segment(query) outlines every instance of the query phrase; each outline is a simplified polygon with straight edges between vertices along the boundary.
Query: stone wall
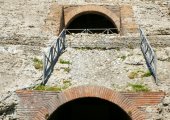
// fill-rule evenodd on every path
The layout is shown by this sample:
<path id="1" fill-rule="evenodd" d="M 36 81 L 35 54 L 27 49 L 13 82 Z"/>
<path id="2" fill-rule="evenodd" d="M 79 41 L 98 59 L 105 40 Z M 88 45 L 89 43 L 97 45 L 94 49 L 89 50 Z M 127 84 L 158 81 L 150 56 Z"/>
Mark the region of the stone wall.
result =
<path id="1" fill-rule="evenodd" d="M 46 33 L 43 27 L 43 26 L 45 23 L 45 19 L 46 19 L 50 9 L 49 9 L 52 3 L 52 0 L 5 0 L 1 0 L 0 3 L 0 43 L 3 44 L 17 44 L 36 45 L 43 45 L 43 44 L 51 35 L 50 33 Z"/>
<path id="2" fill-rule="evenodd" d="M 63 5 L 69 4 L 94 4 L 92 3 L 99 4 L 110 4 L 108 5 L 113 4 L 122 4 L 126 3 L 133 4 L 134 2 L 134 4 L 141 1 L 149 3 L 157 3 L 155 4 L 160 3 L 168 2 L 170 0 L 57 0 L 55 1 L 59 4 L 65 4 Z"/>
<path id="3" fill-rule="evenodd" d="M 161 47 L 170 46 L 169 36 L 170 34 L 170 4 L 169 0 L 0 0 L 0 30 L 1 58 L 0 62 L 4 64 L 1 65 L 2 71 L 1 69 L 0 77 L 4 80 L 1 80 L 2 84 L 1 85 L 5 84 L 6 87 L 1 88 L 8 94 L 13 91 L 26 85 L 31 85 L 33 81 L 35 85 L 36 81 L 37 82 L 35 78 L 39 78 L 40 72 L 35 71 L 34 67 L 32 65 L 32 58 L 39 55 L 42 49 L 36 46 L 44 46 L 48 42 L 51 37 L 55 35 L 63 28 L 62 17 L 63 13 L 62 9 L 62 5 L 93 5 L 103 5 L 110 9 L 111 5 L 115 6 L 121 5 L 128 4 L 132 6 L 135 17 L 129 21 L 134 21 L 138 23 L 143 29 L 148 36 L 149 39 L 154 47 Z M 94 45 L 93 47 L 100 46 L 122 47 L 123 46 L 136 47 L 139 43 L 139 37 L 131 37 L 123 36 L 117 39 L 113 39 L 106 41 L 93 41 L 93 45 L 85 41 L 84 42 L 87 47 Z M 169 102 L 170 94 L 167 94 L 166 98 L 161 104 L 160 109 L 157 107 L 155 107 L 162 116 L 159 118 L 165 118 L 165 120 L 168 120 L 170 104 Z M 0 99 L 0 108 L 3 112 L 2 108 L 4 105 L 5 110 L 11 108 L 8 106 L 13 105 L 18 103 L 14 100 L 14 104 L 9 101 L 9 104 L 6 105 L 7 100 L 6 99 L 2 102 Z M 73 41 L 75 46 L 82 47 L 80 41 Z M 5 113 L 0 113 L 0 119 L 5 119 Z M 130 18 L 128 17 L 122 20 L 126 26 L 126 20 Z M 165 69 L 158 69 L 163 73 L 169 69 Z M 162 80 L 169 75 L 167 72 L 167 76 L 163 74 Z M 15 119 L 15 117 L 8 117 L 8 115 L 6 119 Z M 165 52 L 158 57 L 162 59 Z M 152 110 L 148 109 L 148 113 L 152 114 Z M 160 68 L 164 65 L 166 66 L 166 64 L 159 64 Z M 13 45 L 20 45 L 21 49 Z M 29 101 L 30 95 L 27 99 L 23 102 Z M 44 110 L 42 109 L 36 113 L 40 113 Z M 45 95 L 44 93 L 38 94 L 41 96 Z M 21 67 L 23 61 L 25 66 Z M 1 95 L 1 99 L 4 98 L 2 93 Z M 5 98 L 12 98 L 10 95 Z M 17 73 L 17 77 L 12 73 Z M 3 44 L 12 44 L 8 46 Z M 162 88 L 167 88 L 167 86 L 163 86 Z M 48 100 L 44 98 L 39 100 Z M 36 98 L 32 101 L 36 101 L 37 96 Z M 126 12 L 126 9 L 122 10 Z M 22 74 L 25 77 L 21 77 Z M 33 80 L 33 75 L 35 76 Z M 18 53 L 15 51 L 19 51 Z M 21 111 L 25 109 L 21 109 Z"/>
<path id="4" fill-rule="evenodd" d="M 142 2 L 137 2 L 133 4 L 133 7 L 135 18 L 136 21 L 139 26 L 144 29 L 146 34 L 149 35 L 170 35 L 170 13 L 169 15 L 170 11 L 168 10 L 170 7 L 169 8 L 170 2 L 169 4 L 168 0 L 150 0 L 146 0 Z"/>
<path id="5" fill-rule="evenodd" d="M 100 34 L 89 35 L 81 34 L 77 34 L 73 35 L 67 35 L 66 40 L 67 47 L 68 46 L 74 48 L 97 48 L 104 49 L 127 48 L 140 48 L 140 37 L 137 35 L 125 36 L 107 35 L 107 36 Z M 170 36 L 147 36 L 147 38 L 151 44 L 153 48 L 164 47 L 168 47 L 170 46 L 170 42 L 169 40 Z"/>
<path id="6" fill-rule="evenodd" d="M 129 1 L 118 0 L 113 2 L 113 0 L 83 0 L 79 1 L 75 0 L 60 0 L 62 1 L 56 0 L 57 1 L 51 0 L 4 0 L 0 2 L 0 44 L 14 44 L 29 45 L 33 45 L 44 46 L 46 42 L 48 42 L 51 37 L 59 33 L 63 27 L 63 21 L 62 14 L 63 16 L 62 6 L 58 5 L 62 3 L 62 5 L 69 4 L 81 4 L 85 5 L 90 4 L 96 4 L 100 5 L 102 4 L 106 6 L 106 8 L 111 9 L 114 11 L 114 7 L 108 6 L 108 4 L 113 6 L 117 6 L 122 5 L 122 28 L 126 28 L 125 27 L 131 31 L 136 31 L 137 26 L 133 23 L 137 22 L 145 31 L 147 35 L 170 35 L 170 11 L 169 7 L 170 3 L 166 0 L 157 1 L 159 0 L 152 1 L 128 0 Z M 132 13 L 133 12 L 135 16 L 128 13 L 124 15 L 124 11 Z M 129 8 L 125 3 L 133 7 Z M 115 12 L 115 14 L 119 14 L 119 12 Z M 126 15 L 129 14 L 129 16 Z"/>

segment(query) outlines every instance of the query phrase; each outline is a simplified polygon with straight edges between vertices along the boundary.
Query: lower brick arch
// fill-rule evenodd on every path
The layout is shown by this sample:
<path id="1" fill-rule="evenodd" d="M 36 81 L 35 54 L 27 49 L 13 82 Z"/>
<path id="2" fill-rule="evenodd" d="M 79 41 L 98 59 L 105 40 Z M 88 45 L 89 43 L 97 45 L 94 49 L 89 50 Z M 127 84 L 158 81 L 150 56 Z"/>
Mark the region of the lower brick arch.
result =
<path id="1" fill-rule="evenodd" d="M 66 29 L 67 27 L 76 17 L 82 15 L 80 14 L 89 13 L 95 13 L 100 14 L 107 17 L 116 27 L 118 30 L 119 32 L 120 30 L 120 18 L 112 11 L 103 6 L 91 5 L 84 5 L 86 6 L 81 6 L 77 7 L 66 13 L 66 11 L 64 17 L 65 21 L 65 25 Z"/>
<path id="2" fill-rule="evenodd" d="M 100 98 L 104 100 L 106 100 L 115 104 L 125 111 L 130 117 L 131 115 L 132 120 L 143 120 L 145 119 L 145 115 L 144 112 L 143 112 L 138 109 L 133 101 L 125 97 L 120 93 L 113 91 L 110 89 L 104 87 L 94 86 L 78 86 L 80 87 L 75 87 L 67 90 L 61 93 L 60 93 L 55 97 L 48 102 L 48 105 L 44 106 L 39 110 L 34 118 L 36 120 L 44 120 L 48 119 L 51 114 L 62 105 L 70 101 L 72 101 L 80 98 L 84 98 L 91 97 Z"/>

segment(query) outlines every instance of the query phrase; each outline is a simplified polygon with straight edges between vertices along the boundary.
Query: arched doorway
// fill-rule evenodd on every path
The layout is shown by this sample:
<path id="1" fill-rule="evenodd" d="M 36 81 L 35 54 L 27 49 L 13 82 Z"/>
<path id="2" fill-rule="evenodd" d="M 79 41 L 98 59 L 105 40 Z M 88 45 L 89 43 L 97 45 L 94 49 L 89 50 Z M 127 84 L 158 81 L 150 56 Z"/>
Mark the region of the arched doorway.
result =
<path id="1" fill-rule="evenodd" d="M 71 9 L 65 12 L 64 18 L 65 28 L 70 29 L 103 29 L 103 28 L 106 29 L 112 28 L 112 32 L 115 33 L 119 33 L 120 31 L 120 19 L 117 15 L 116 13 L 115 13 L 111 10 L 106 7 L 102 6 L 90 5 L 86 5 L 88 6 L 84 6 L 74 7 Z M 98 32 L 96 31 L 92 31 L 96 33 Z M 99 33 L 101 32 L 100 30 Z"/>
<path id="2" fill-rule="evenodd" d="M 73 32 L 79 32 L 79 30 L 80 29 L 90 29 L 95 33 L 99 33 L 103 31 L 103 29 L 109 29 L 114 33 L 118 33 L 118 31 L 117 27 L 114 22 L 115 21 L 113 21 L 107 16 L 101 13 L 95 12 L 85 12 L 83 13 L 82 13 L 78 15 L 71 19 L 69 23 L 67 24 L 66 28 L 69 29 L 78 29 L 78 30 L 74 30 Z"/>
<path id="3" fill-rule="evenodd" d="M 100 98 L 92 97 L 88 97 L 84 98 L 79 98 L 68 102 L 62 105 L 56 110 L 53 113 L 49 118 L 48 120 L 85 120 L 132 120 L 128 114 L 122 109 L 117 105 L 111 102 Z"/>
<path id="4" fill-rule="evenodd" d="M 89 108 L 93 110 L 98 110 L 100 111 L 95 112 L 95 115 L 105 111 L 113 111 L 110 113 L 115 113 L 114 115 L 109 117 L 110 118 L 115 117 L 115 115 L 117 115 L 121 118 L 122 116 L 122 119 L 118 119 L 121 120 L 144 120 L 145 118 L 145 114 L 139 109 L 137 107 L 135 102 L 131 100 L 124 96 L 120 93 L 104 87 L 94 86 L 77 86 L 79 87 L 74 87 L 72 88 L 59 93 L 50 99 L 47 104 L 42 106 L 36 114 L 35 113 L 34 119 L 39 120 L 56 120 L 55 115 L 57 114 L 62 115 L 67 117 L 72 115 L 76 114 L 83 116 L 79 113 L 75 113 L 73 112 L 71 115 L 72 108 L 74 109 L 78 109 L 78 112 L 84 113 L 82 112 L 85 112 L 80 110 L 81 108 L 82 110 L 84 106 L 91 106 L 92 103 L 94 106 L 93 108 L 89 107 L 85 108 L 88 112 Z M 106 115 L 110 112 L 104 112 L 106 113 L 99 117 L 107 116 Z M 59 120 L 60 116 L 59 117 L 57 120 Z M 73 106 L 75 107 L 70 107 Z M 74 118 L 77 119 L 79 118 Z"/>

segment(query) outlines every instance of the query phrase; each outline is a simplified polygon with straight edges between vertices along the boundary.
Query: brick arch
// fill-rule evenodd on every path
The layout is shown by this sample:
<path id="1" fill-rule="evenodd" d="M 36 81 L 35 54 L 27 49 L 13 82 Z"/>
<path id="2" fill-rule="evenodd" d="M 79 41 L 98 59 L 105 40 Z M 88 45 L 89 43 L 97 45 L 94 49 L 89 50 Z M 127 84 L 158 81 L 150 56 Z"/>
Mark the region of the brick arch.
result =
<path id="1" fill-rule="evenodd" d="M 64 104 L 68 102 L 79 98 L 94 97 L 103 99 L 111 102 L 117 105 L 121 108 L 128 114 L 131 116 L 132 120 L 144 120 L 145 118 L 145 114 L 137 108 L 135 103 L 131 100 L 126 97 L 125 97 L 120 93 L 113 91 L 110 89 L 104 87 L 94 86 L 78 86 L 80 87 L 76 87 L 72 88 L 60 93 L 55 97 L 48 101 L 49 102 L 48 105 L 44 106 L 37 112 L 35 118 L 34 116 L 34 120 L 45 120 L 59 107 Z"/>
<path id="2" fill-rule="evenodd" d="M 85 6 L 77 7 L 66 13 L 65 14 L 65 18 L 64 16 L 65 22 L 65 27 L 67 27 L 71 22 L 72 21 L 78 16 L 79 16 L 84 13 L 95 13 L 103 15 L 110 19 L 113 24 L 117 27 L 118 31 L 120 31 L 120 18 L 114 13 L 112 13 L 114 12 L 110 10 L 105 7 L 101 6 L 91 5 L 87 5 L 89 6 Z"/>

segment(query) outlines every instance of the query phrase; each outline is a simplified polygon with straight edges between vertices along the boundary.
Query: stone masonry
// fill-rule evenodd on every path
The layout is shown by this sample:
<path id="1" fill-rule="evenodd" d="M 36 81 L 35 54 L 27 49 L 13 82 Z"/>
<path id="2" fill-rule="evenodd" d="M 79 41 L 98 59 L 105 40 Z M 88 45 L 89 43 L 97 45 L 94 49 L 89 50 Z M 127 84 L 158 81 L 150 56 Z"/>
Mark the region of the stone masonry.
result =
<path id="1" fill-rule="evenodd" d="M 170 116 L 169 112 L 170 106 L 170 73 L 169 75 L 170 55 L 170 4 L 169 0 L 0 0 L 0 120 L 32 120 L 41 120 L 46 119 L 61 105 L 71 100 L 81 97 L 99 97 L 110 101 L 119 105 L 135 120 L 169 120 Z M 58 36 L 62 29 L 67 27 L 77 16 L 82 15 L 86 12 L 93 13 L 97 12 L 107 16 L 117 27 L 119 34 L 111 36 L 106 36 L 107 40 L 103 39 L 90 40 L 90 37 L 95 38 L 103 38 L 98 34 L 91 35 L 87 41 L 81 37 L 75 39 L 71 35 L 67 35 L 67 48 L 60 58 L 72 61 L 72 65 L 63 65 L 59 63 L 55 66 L 54 71 L 47 85 L 63 85 L 63 80 L 70 80 L 72 85 L 66 90 L 59 92 L 51 92 L 27 90 L 30 86 L 35 86 L 41 82 L 42 74 L 42 70 L 35 69 L 33 60 L 36 58 L 42 60 L 42 54 L 47 46 L 49 46 L 53 39 Z M 128 73 L 138 68 L 147 69 L 139 49 L 139 41 L 140 39 L 138 31 L 139 26 L 143 29 L 156 53 L 158 58 L 158 75 L 160 82 L 160 86 L 156 86 L 152 80 L 152 77 L 129 79 Z M 133 84 L 141 83 L 149 87 L 150 92 L 146 93 L 140 93 L 126 92 L 132 90 L 127 86 L 129 82 Z M 64 68 L 70 68 L 70 72 L 65 72 Z M 136 61 L 141 64 L 136 66 Z M 102 85 L 102 80 L 107 81 Z M 42 101 L 42 105 L 36 103 Z M 80 70 L 84 70 L 82 74 Z M 45 101 L 50 101 L 49 104 Z M 77 81 L 83 81 L 78 83 Z M 79 36 L 84 36 L 80 34 Z"/>

